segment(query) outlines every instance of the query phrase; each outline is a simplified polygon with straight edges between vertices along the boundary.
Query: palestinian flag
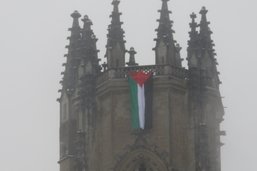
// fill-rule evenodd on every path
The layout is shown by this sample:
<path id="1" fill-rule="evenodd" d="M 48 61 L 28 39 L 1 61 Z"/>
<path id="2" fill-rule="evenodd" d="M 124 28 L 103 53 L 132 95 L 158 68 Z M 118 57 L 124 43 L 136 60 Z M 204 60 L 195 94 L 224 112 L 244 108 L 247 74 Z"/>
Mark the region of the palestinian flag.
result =
<path id="1" fill-rule="evenodd" d="M 128 75 L 128 80 L 130 88 L 131 104 L 132 124 L 132 128 L 137 129 L 148 129 L 152 127 L 152 102 L 153 78 L 153 74 L 151 73 L 146 73 L 142 71 L 137 71 L 139 72 L 130 72 Z"/>

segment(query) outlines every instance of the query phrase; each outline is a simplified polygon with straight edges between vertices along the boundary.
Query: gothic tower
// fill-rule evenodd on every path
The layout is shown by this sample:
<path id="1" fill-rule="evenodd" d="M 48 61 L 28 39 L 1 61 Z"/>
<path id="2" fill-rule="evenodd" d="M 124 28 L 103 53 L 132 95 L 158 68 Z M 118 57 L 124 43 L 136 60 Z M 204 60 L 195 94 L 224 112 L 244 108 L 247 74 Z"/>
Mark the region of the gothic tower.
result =
<path id="1" fill-rule="evenodd" d="M 60 171 L 221 171 L 220 149 L 222 144 L 219 137 L 226 133 L 220 130 L 220 124 L 223 120 L 224 112 L 219 89 L 220 83 L 215 51 L 207 18 L 207 11 L 204 6 L 200 12 L 201 17 L 199 25 L 196 20 L 196 13 L 191 15 L 190 31 L 187 52 L 188 69 L 183 67 L 180 52 L 181 48 L 173 37 L 174 32 L 172 28 L 173 23 L 170 17 L 170 12 L 168 6 L 168 0 L 162 0 L 162 5 L 158 22 L 156 45 L 153 49 L 155 53 L 155 64 L 146 66 L 138 65 L 135 60 L 136 51 L 132 48 L 126 50 L 123 30 L 119 9 L 119 0 L 112 0 L 113 10 L 110 16 L 111 22 L 108 28 L 106 52 L 107 63 L 99 64 L 98 51 L 96 46 L 97 40 L 91 27 L 92 23 L 88 16 L 84 16 L 82 20 L 82 28 L 78 19 L 82 16 L 76 11 L 72 14 L 73 22 L 69 39 L 68 52 L 66 58 L 65 69 L 63 73 L 61 95 L 59 99 L 60 105 Z M 127 52 L 129 57 L 127 64 L 125 58 Z"/>

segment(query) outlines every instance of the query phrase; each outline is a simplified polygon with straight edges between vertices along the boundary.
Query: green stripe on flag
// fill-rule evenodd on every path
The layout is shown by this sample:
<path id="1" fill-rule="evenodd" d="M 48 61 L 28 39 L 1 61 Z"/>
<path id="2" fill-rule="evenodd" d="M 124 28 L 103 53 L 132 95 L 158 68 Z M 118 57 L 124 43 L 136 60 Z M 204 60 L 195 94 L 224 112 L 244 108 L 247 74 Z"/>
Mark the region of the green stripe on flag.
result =
<path id="1" fill-rule="evenodd" d="M 137 90 L 138 92 L 137 88 L 137 84 L 134 80 L 129 77 L 128 78 L 130 88 L 131 104 L 132 118 L 131 116 L 132 120 L 132 128 L 136 129 L 140 128 L 139 122 L 138 103 L 138 99 Z"/>

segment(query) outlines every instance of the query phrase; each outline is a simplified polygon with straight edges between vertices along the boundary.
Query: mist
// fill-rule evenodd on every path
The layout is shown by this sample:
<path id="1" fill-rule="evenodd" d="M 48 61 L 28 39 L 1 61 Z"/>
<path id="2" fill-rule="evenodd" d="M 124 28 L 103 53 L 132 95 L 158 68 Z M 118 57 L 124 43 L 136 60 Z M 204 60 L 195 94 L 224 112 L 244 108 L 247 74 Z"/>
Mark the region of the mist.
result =
<path id="1" fill-rule="evenodd" d="M 64 69 L 61 64 L 66 60 L 63 56 L 68 50 L 64 48 L 68 43 L 67 38 L 69 34 L 68 30 L 71 26 L 72 21 L 70 14 L 76 9 L 83 15 L 88 15 L 92 21 L 94 33 L 99 40 L 97 46 L 100 51 L 99 56 L 104 63 L 107 28 L 110 22 L 109 16 L 112 10 L 111 0 L 46 0 L 42 1 L 28 0 L 9 0 L 1 3 L 0 8 L 1 33 L 0 44 L 1 59 L 0 66 L 1 89 L 0 122 L 0 133 L 1 137 L 0 146 L 0 170 L 7 171 L 25 170 L 30 171 L 59 171 L 58 161 L 59 157 L 59 106 L 56 100 L 59 96 L 58 91 L 62 86 L 58 83 L 61 79 L 61 73 Z M 203 5 L 209 10 L 207 17 L 211 23 L 210 27 L 213 32 L 212 38 L 216 44 L 215 49 L 217 53 L 218 67 L 222 84 L 220 88 L 222 93 L 226 113 L 221 128 L 228 133 L 221 141 L 225 144 L 222 148 L 222 171 L 252 171 L 257 170 L 256 162 L 257 156 L 257 138 L 256 134 L 257 126 L 257 89 L 257 80 L 255 76 L 257 72 L 256 42 L 257 38 L 256 8 L 257 2 L 253 0 L 236 1 L 232 0 L 170 0 L 169 7 L 172 12 L 170 16 L 174 23 L 173 27 L 175 40 L 182 46 L 182 56 L 185 60 L 187 56 L 186 52 L 189 28 L 190 15 L 193 11 L 198 14 Z M 161 0 L 121 0 L 120 7 L 122 14 L 121 19 L 124 23 L 123 28 L 125 32 L 126 48 L 134 47 L 137 52 L 136 61 L 141 64 L 154 64 L 153 40 L 156 36 L 155 30 L 159 24 L 155 21 L 160 17 L 158 11 L 161 7 Z M 184 63 L 186 68 L 186 59 Z"/>

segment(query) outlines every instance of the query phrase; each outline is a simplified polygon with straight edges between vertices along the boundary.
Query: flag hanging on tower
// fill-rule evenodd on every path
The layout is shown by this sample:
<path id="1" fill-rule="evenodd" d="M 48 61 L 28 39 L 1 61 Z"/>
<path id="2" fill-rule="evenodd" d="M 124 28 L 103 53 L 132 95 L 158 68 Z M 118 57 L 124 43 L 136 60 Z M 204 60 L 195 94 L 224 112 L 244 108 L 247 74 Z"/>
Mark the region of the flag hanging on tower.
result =
<path id="1" fill-rule="evenodd" d="M 138 71 L 136 72 L 130 72 L 128 75 L 128 79 L 129 83 L 131 100 L 132 128 L 137 129 L 148 129 L 152 127 L 152 100 L 153 100 L 152 96 L 153 92 L 152 93 L 153 87 L 153 74 L 152 72 L 148 73 L 146 73 L 142 71 Z"/>

